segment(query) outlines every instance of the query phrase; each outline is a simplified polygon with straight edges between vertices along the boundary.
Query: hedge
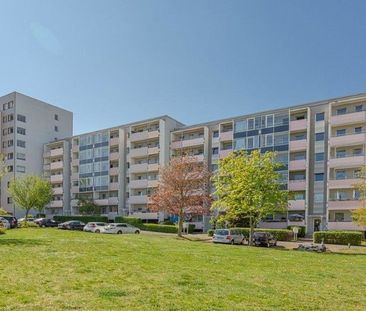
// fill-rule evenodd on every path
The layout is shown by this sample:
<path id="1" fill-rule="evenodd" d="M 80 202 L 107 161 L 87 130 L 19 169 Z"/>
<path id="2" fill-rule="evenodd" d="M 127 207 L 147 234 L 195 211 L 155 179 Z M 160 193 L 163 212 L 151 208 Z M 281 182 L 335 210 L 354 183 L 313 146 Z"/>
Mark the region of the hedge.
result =
<path id="1" fill-rule="evenodd" d="M 115 222 L 118 223 L 127 223 L 138 228 L 143 229 L 143 225 L 144 225 L 141 220 L 141 219 L 133 217 L 123 217 L 119 216 L 115 218 Z"/>
<path id="2" fill-rule="evenodd" d="M 282 241 L 287 241 L 291 240 L 293 236 L 293 232 L 291 230 L 281 229 L 272 229 L 260 228 L 256 228 L 255 227 L 254 232 L 268 232 L 272 234 L 277 240 Z M 243 234 L 246 239 L 250 238 L 249 237 L 250 228 L 243 228 L 238 227 L 234 228 L 229 228 L 237 230 Z M 208 236 L 212 236 L 214 232 L 214 230 L 210 229 L 212 230 L 208 230 Z"/>
<path id="3" fill-rule="evenodd" d="M 92 222 L 103 222 L 108 223 L 108 217 L 104 216 L 55 216 L 52 218 L 56 221 L 63 222 L 74 220 L 78 220 L 85 223 Z"/>
<path id="4" fill-rule="evenodd" d="M 209 229 L 207 232 L 208 236 L 212 237 L 214 233 L 215 230 L 213 229 Z"/>
<path id="5" fill-rule="evenodd" d="M 303 226 L 288 226 L 287 229 L 290 229 L 288 230 L 292 231 L 292 228 L 295 227 L 299 228 L 298 235 L 296 235 L 300 238 L 301 238 L 305 237 L 306 231 L 305 229 L 307 228 Z"/>
<path id="6" fill-rule="evenodd" d="M 315 243 L 321 243 L 322 241 L 327 244 L 355 245 L 361 245 L 363 236 L 362 232 L 356 231 L 317 231 L 319 232 L 314 232 L 313 237 L 314 244 Z"/>
<path id="7" fill-rule="evenodd" d="M 1 227 L 0 228 L 0 235 L 5 234 L 6 230 L 5 228 Z"/>
<path id="8" fill-rule="evenodd" d="M 39 228 L 39 225 L 35 224 L 37 223 L 31 222 L 21 221 L 23 222 L 18 222 L 18 228 Z"/>
<path id="9" fill-rule="evenodd" d="M 170 233 L 176 233 L 178 232 L 178 228 L 174 225 L 168 225 L 150 224 L 143 224 L 143 226 L 142 230 L 149 231 L 159 232 Z"/>

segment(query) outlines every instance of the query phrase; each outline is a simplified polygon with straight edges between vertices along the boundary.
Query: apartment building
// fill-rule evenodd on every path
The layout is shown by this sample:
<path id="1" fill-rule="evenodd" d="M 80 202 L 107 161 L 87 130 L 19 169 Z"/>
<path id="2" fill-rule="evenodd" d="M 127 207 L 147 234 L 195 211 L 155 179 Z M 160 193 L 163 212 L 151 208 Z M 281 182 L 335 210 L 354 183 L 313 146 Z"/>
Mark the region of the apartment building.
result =
<path id="1" fill-rule="evenodd" d="M 159 177 L 159 168 L 168 163 L 171 157 L 187 154 L 195 156 L 197 160 L 207 162 L 213 172 L 217 169 L 218 161 L 234 150 L 246 150 L 275 151 L 279 162 L 283 164 L 279 172 L 283 189 L 288 189 L 293 194 L 286 213 L 269 216 L 258 225 L 265 228 L 285 228 L 291 225 L 305 226 L 308 233 L 319 230 L 366 230 L 351 222 L 351 211 L 360 206 L 360 195 L 355 189 L 354 185 L 358 180 L 358 172 L 365 163 L 366 94 L 349 96 L 240 116 L 188 126 L 166 116 L 124 125 L 117 127 L 72 137 L 68 139 L 50 143 L 45 146 L 45 165 L 52 164 L 53 169 L 46 172 L 53 178 L 55 190 L 55 202 L 51 204 L 54 213 L 77 214 L 77 200 L 84 197 L 93 200 L 102 207 L 103 213 L 111 217 L 118 215 L 130 215 L 148 221 L 161 221 L 169 215 L 150 212 L 147 207 L 150 197 L 157 185 Z M 193 216 L 188 220 L 195 224 L 197 228 L 205 230 L 209 227 L 210 214 L 201 216 Z M 69 174 L 70 185 L 68 190 L 65 180 L 59 176 Z"/>
<path id="2" fill-rule="evenodd" d="M 73 117 L 73 113 L 22 94 L 17 92 L 13 92 L 4 96 L 0 97 L 1 123 L 1 152 L 5 155 L 9 173 L 1 180 L 1 206 L 10 212 L 16 215 L 23 215 L 23 212 L 17 209 L 7 191 L 9 182 L 14 178 L 25 174 L 42 175 L 44 171 L 43 162 L 43 144 L 53 141 L 72 135 Z"/>

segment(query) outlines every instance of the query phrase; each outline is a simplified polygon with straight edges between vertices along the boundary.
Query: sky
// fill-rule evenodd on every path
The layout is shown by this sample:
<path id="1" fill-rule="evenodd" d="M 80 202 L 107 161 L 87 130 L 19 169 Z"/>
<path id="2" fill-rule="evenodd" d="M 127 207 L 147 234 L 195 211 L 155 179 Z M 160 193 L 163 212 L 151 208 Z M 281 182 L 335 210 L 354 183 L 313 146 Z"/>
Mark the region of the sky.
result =
<path id="1" fill-rule="evenodd" d="M 0 0 L 0 95 L 17 91 L 74 112 L 74 134 L 82 133 L 167 114 L 188 125 L 265 110 L 358 93 L 366 91 L 366 1 L 349 0 L 313 1 L 283 0 L 279 1 L 211 0 L 130 0 L 126 1 L 102 0 L 44 0 Z"/>

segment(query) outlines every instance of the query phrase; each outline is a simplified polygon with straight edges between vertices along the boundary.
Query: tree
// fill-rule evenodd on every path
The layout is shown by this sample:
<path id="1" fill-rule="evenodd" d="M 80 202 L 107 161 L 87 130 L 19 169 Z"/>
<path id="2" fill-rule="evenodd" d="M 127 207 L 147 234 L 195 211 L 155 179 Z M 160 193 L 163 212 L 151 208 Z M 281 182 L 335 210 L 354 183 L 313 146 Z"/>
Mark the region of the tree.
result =
<path id="1" fill-rule="evenodd" d="M 38 176 L 29 175 L 24 177 L 13 179 L 10 183 L 8 190 L 15 204 L 19 207 L 25 210 L 26 213 L 25 218 L 27 219 L 30 210 L 34 208 L 40 208 L 42 205 L 42 209 L 52 198 L 52 188 L 50 192 L 49 182 Z"/>
<path id="2" fill-rule="evenodd" d="M 154 211 L 162 211 L 179 216 L 178 225 L 178 236 L 182 237 L 183 222 L 184 218 L 190 215 L 202 215 L 208 211 L 211 201 L 209 193 L 210 175 L 207 164 L 203 162 L 199 162 L 192 156 L 180 156 L 172 159 L 169 164 L 164 167 L 160 170 L 160 178 L 158 186 L 151 198 L 151 202 L 148 207 Z"/>
<path id="3" fill-rule="evenodd" d="M 78 202 L 79 212 L 82 215 L 99 215 L 101 212 L 101 207 L 96 204 L 95 204 L 93 200 L 83 199 L 85 198 L 80 198 Z"/>
<path id="4" fill-rule="evenodd" d="M 255 150 L 250 153 L 243 151 L 237 151 L 233 152 L 219 162 L 218 172 L 213 178 L 215 189 L 214 195 L 217 198 L 213 204 L 212 209 L 222 211 L 221 220 L 225 221 L 231 224 L 243 223 L 245 219 L 249 219 L 250 233 L 249 242 L 251 245 L 254 228 L 265 216 L 285 211 L 288 203 L 288 190 L 281 190 L 280 175 L 276 170 L 280 168 L 283 164 L 276 162 L 275 153 L 269 152 L 262 154 L 259 151 Z"/>
<path id="5" fill-rule="evenodd" d="M 355 209 L 352 213 L 352 218 L 355 223 L 360 226 L 366 226 L 366 165 L 361 168 L 361 169 L 357 175 L 357 179 L 358 177 L 361 181 L 355 184 L 354 185 L 355 189 L 360 193 L 360 199 L 361 203 L 359 208 Z"/>
<path id="6" fill-rule="evenodd" d="M 0 216 L 9 215 L 9 214 L 4 208 L 0 208 Z"/>

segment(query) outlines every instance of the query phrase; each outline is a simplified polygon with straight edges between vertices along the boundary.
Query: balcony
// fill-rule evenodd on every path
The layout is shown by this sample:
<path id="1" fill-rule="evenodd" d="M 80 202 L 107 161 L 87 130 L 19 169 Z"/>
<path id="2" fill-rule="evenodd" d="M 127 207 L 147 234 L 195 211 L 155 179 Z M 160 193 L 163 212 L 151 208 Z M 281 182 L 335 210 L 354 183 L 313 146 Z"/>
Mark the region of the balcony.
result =
<path id="1" fill-rule="evenodd" d="M 297 131 L 306 130 L 307 128 L 307 119 L 303 119 L 301 120 L 296 120 L 290 121 L 289 125 L 290 131 Z"/>
<path id="2" fill-rule="evenodd" d="M 306 139 L 303 139 L 299 140 L 294 140 L 290 141 L 289 146 L 289 150 L 292 151 L 302 151 L 307 149 L 307 141 Z"/>
<path id="3" fill-rule="evenodd" d="M 130 141 L 132 142 L 145 140 L 154 138 L 158 138 L 159 136 L 159 131 L 157 130 L 153 131 L 146 131 L 134 133 L 131 133 L 130 137 Z"/>
<path id="4" fill-rule="evenodd" d="M 109 144 L 111 145 L 109 146 L 114 146 L 119 144 L 119 137 L 113 137 L 115 138 L 111 138 Z"/>
<path id="5" fill-rule="evenodd" d="M 109 190 L 112 191 L 118 191 L 119 189 L 119 183 L 117 182 L 113 182 L 109 184 Z"/>
<path id="6" fill-rule="evenodd" d="M 136 173 L 147 172 L 148 168 L 148 163 L 144 163 L 140 164 L 131 164 L 129 170 L 130 173 Z"/>
<path id="7" fill-rule="evenodd" d="M 51 162 L 50 165 L 50 170 L 58 170 L 63 169 L 64 163 L 63 161 L 59 161 L 55 162 Z"/>
<path id="8" fill-rule="evenodd" d="M 71 188 L 71 192 L 74 193 L 79 193 L 79 186 L 72 186 Z"/>
<path id="9" fill-rule="evenodd" d="M 233 140 L 233 131 L 228 131 L 226 132 L 221 132 L 219 138 L 220 141 L 229 141 Z"/>
<path id="10" fill-rule="evenodd" d="M 337 126 L 349 124 L 359 123 L 366 122 L 366 111 L 359 111 L 361 112 L 356 112 L 339 115 L 335 115 L 331 116 L 330 121 L 331 126 Z"/>
<path id="11" fill-rule="evenodd" d="M 350 230 L 365 231 L 366 229 L 366 227 L 362 227 L 358 226 L 354 223 L 350 221 L 348 222 L 334 222 L 328 221 L 328 230 Z"/>
<path id="12" fill-rule="evenodd" d="M 50 182 L 53 183 L 62 183 L 63 181 L 63 175 L 61 174 L 57 174 L 59 175 L 51 175 L 50 178 Z"/>
<path id="13" fill-rule="evenodd" d="M 56 195 L 64 194 L 63 193 L 63 187 L 58 187 L 51 189 L 53 190 L 53 194 Z"/>
<path id="14" fill-rule="evenodd" d="M 198 146 L 204 144 L 204 139 L 203 137 L 199 137 L 199 138 L 183 140 L 172 142 L 171 147 L 173 149 L 177 149 L 189 147 Z"/>
<path id="15" fill-rule="evenodd" d="M 328 203 L 328 210 L 353 210 L 362 207 L 362 202 L 358 200 L 345 200 L 341 201 L 337 200 L 329 200 Z"/>
<path id="16" fill-rule="evenodd" d="M 159 147 L 152 147 L 148 148 L 148 155 L 158 154 L 160 149 Z"/>
<path id="17" fill-rule="evenodd" d="M 96 205 L 105 206 L 105 205 L 109 205 L 109 200 L 107 199 L 95 199 L 94 202 Z"/>
<path id="18" fill-rule="evenodd" d="M 138 148 L 130 149 L 129 157 L 144 157 L 153 154 L 159 153 L 159 147 L 140 147 L 142 148 Z"/>
<path id="19" fill-rule="evenodd" d="M 334 158 L 329 159 L 329 167 L 332 168 L 344 168 L 359 167 L 365 165 L 365 156 L 361 155 L 362 156 L 350 156 Z"/>
<path id="20" fill-rule="evenodd" d="M 287 224 L 289 225 L 287 226 L 305 226 L 305 222 L 304 220 L 300 221 L 292 221 L 288 220 Z"/>
<path id="21" fill-rule="evenodd" d="M 119 201 L 118 197 L 110 197 L 108 200 L 108 204 L 111 205 L 118 205 Z"/>
<path id="22" fill-rule="evenodd" d="M 115 176 L 119 174 L 119 167 L 113 167 L 109 169 L 109 172 L 110 176 Z"/>
<path id="23" fill-rule="evenodd" d="M 73 158 L 71 163 L 73 167 L 74 166 L 78 166 L 79 164 L 79 159 Z"/>
<path id="24" fill-rule="evenodd" d="M 128 203 L 131 204 L 147 204 L 149 200 L 147 195 L 133 195 L 128 198 Z"/>
<path id="25" fill-rule="evenodd" d="M 119 159 L 119 152 L 114 152 L 110 153 L 110 161 L 118 161 Z"/>
<path id="26" fill-rule="evenodd" d="M 50 150 L 50 157 L 63 156 L 63 148 L 56 148 L 58 149 L 54 149 Z"/>
<path id="27" fill-rule="evenodd" d="M 132 215 L 130 216 L 137 218 L 145 220 L 155 220 L 159 219 L 159 213 L 155 212 L 156 213 L 150 212 L 134 212 L 130 214 Z"/>
<path id="28" fill-rule="evenodd" d="M 79 152 L 79 145 L 73 145 L 72 148 L 72 152 Z"/>
<path id="29" fill-rule="evenodd" d="M 351 134 L 339 136 L 334 136 L 330 137 L 329 142 L 330 146 L 333 147 L 337 147 L 354 145 L 365 144 L 366 137 L 366 133 L 358 133 L 356 134 Z"/>
<path id="30" fill-rule="evenodd" d="M 72 173 L 71 177 L 72 181 L 73 179 L 74 181 L 79 179 L 79 173 Z"/>
<path id="31" fill-rule="evenodd" d="M 146 179 L 142 179 L 144 180 L 131 180 L 129 184 L 130 189 L 140 189 L 147 188 L 148 186 L 148 180 Z"/>
<path id="32" fill-rule="evenodd" d="M 342 189 L 353 188 L 356 186 L 353 186 L 361 181 L 361 179 L 354 178 L 350 178 L 348 179 L 330 179 L 328 182 L 328 188 L 331 189 Z"/>
<path id="33" fill-rule="evenodd" d="M 52 208 L 62 208 L 63 206 L 63 201 L 61 200 L 55 200 L 53 202 L 52 200 L 49 204 L 49 207 Z"/>
<path id="34" fill-rule="evenodd" d="M 260 228 L 273 229 L 287 229 L 287 221 L 273 221 L 267 222 L 263 221 L 258 224 L 259 229 Z"/>
<path id="35" fill-rule="evenodd" d="M 291 160 L 289 163 L 289 170 L 295 171 L 298 170 L 306 170 L 306 160 L 304 159 L 300 160 Z"/>
<path id="36" fill-rule="evenodd" d="M 305 200 L 289 200 L 288 203 L 288 210 L 305 210 Z"/>
<path id="37" fill-rule="evenodd" d="M 220 150 L 219 155 L 220 158 L 224 158 L 230 154 L 233 150 L 232 149 L 229 149 L 225 150 Z"/>
<path id="38" fill-rule="evenodd" d="M 306 180 L 290 180 L 288 184 L 288 190 L 291 191 L 299 191 L 306 190 Z"/>

